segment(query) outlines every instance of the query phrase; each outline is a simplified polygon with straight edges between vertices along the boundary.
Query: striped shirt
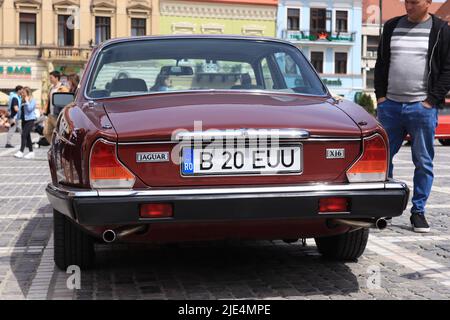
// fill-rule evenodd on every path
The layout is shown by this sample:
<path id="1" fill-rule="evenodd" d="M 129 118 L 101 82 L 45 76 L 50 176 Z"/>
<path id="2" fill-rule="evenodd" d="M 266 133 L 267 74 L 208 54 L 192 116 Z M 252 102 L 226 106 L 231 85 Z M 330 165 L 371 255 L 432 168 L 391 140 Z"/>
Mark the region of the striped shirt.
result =
<path id="1" fill-rule="evenodd" d="M 391 40 L 391 55 L 388 84 L 387 98 L 394 101 L 405 103 L 424 101 L 427 96 L 428 72 L 429 72 L 428 61 L 429 38 L 432 25 L 432 18 L 420 23 L 412 23 L 405 16 L 399 22 L 393 33 Z"/>

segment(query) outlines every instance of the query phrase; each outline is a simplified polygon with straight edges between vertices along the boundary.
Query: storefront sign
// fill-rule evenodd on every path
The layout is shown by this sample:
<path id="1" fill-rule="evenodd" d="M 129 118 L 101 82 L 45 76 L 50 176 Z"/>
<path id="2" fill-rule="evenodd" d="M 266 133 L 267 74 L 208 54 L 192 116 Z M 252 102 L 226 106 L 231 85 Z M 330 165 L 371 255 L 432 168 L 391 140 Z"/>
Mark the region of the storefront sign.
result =
<path id="1" fill-rule="evenodd" d="M 353 34 L 347 35 L 331 35 L 327 33 L 324 32 L 316 34 L 310 34 L 305 32 L 300 32 L 298 33 L 292 33 L 288 34 L 288 39 L 290 40 L 305 41 L 326 41 L 337 42 L 335 41 L 354 42 L 355 40 Z"/>
<path id="2" fill-rule="evenodd" d="M 0 76 L 4 75 L 7 77 L 28 77 L 26 78 L 31 77 L 32 72 L 32 68 L 29 66 L 0 66 Z"/>
<path id="3" fill-rule="evenodd" d="M 338 87 L 342 86 L 342 82 L 341 79 L 334 80 L 322 79 L 325 84 L 329 86 L 340 86 Z"/>

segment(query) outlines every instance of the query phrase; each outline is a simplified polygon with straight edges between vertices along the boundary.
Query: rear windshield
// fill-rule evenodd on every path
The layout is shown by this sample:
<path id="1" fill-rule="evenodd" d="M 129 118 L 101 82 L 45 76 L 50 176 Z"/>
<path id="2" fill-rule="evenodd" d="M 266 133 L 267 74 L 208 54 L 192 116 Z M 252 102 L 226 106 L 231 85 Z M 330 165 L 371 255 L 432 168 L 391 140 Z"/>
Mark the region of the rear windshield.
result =
<path id="1" fill-rule="evenodd" d="M 164 92 L 199 90 L 253 90 L 274 91 L 322 96 L 328 93 L 322 82 L 299 50 L 289 45 L 270 41 L 218 39 L 162 39 L 158 40 L 144 40 L 121 43 L 109 46 L 100 53 L 88 83 L 87 94 L 90 98 L 101 98 Z"/>

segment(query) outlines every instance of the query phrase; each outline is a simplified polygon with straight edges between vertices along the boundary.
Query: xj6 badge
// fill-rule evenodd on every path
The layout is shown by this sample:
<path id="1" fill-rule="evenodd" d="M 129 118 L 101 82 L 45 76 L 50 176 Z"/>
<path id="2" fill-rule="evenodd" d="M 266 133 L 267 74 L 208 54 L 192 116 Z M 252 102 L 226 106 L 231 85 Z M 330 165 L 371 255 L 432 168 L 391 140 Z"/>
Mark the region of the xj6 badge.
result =
<path id="1" fill-rule="evenodd" d="M 326 149 L 326 159 L 344 159 L 345 157 L 345 149 Z"/>
<path id="2" fill-rule="evenodd" d="M 136 162 L 140 163 L 153 162 L 168 162 L 169 160 L 169 152 L 139 152 L 141 153 L 136 153 Z"/>

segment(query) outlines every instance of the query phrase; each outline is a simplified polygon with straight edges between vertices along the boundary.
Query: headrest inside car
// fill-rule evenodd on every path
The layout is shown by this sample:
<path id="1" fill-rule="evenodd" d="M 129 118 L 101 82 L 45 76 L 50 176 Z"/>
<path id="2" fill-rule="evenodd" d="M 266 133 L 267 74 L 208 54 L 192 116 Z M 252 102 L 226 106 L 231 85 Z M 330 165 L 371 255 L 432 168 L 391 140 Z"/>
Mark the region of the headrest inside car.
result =
<path id="1" fill-rule="evenodd" d="M 123 79 L 115 79 L 112 81 L 110 91 L 113 92 L 147 92 L 148 88 L 146 83 L 143 79 L 135 78 L 127 78 Z"/>

